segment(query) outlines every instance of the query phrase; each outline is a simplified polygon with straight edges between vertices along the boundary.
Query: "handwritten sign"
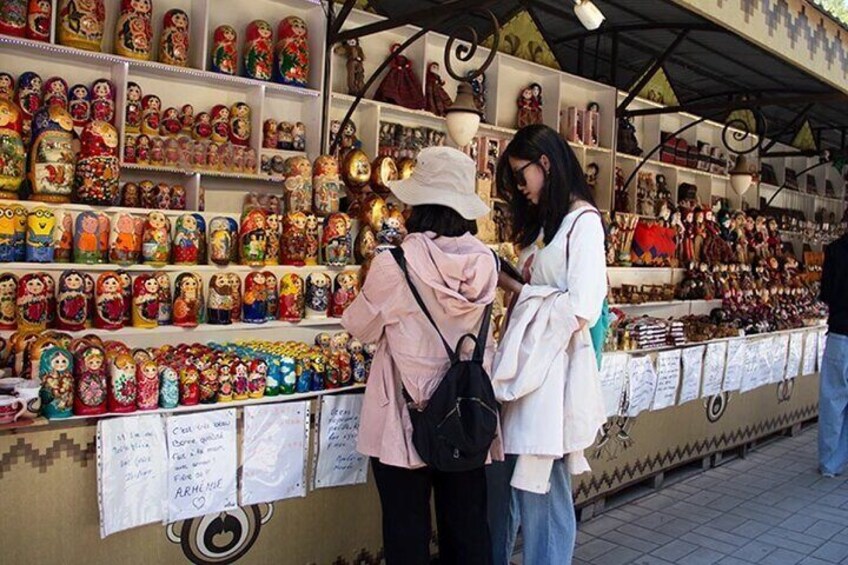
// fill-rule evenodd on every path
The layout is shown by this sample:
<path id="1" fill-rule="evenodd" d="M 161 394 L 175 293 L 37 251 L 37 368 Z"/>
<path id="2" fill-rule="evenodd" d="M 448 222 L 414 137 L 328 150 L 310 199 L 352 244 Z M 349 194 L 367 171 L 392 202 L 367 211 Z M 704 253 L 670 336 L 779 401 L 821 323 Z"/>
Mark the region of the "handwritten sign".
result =
<path id="1" fill-rule="evenodd" d="M 747 343 L 745 339 L 740 339 L 730 340 L 727 344 L 727 360 L 725 377 L 723 387 L 723 391 L 727 392 L 738 391 L 741 387 L 741 383 L 744 373 L 744 365 L 747 347 Z"/>
<path id="2" fill-rule="evenodd" d="M 168 462 L 168 521 L 173 522 L 217 512 L 232 510 L 237 507 L 237 468 L 236 417 L 235 410 L 221 410 L 167 418 Z"/>
<path id="3" fill-rule="evenodd" d="M 771 357 L 772 361 L 771 370 L 771 383 L 777 383 L 782 381 L 785 375 L 787 361 L 790 334 L 781 334 L 773 338 L 772 342 Z"/>
<path id="4" fill-rule="evenodd" d="M 816 372 L 817 354 L 817 334 L 814 332 L 807 332 L 805 335 L 805 345 L 802 366 L 802 375 L 804 376 L 813 374 Z"/>
<path id="5" fill-rule="evenodd" d="M 748 392 L 759 387 L 764 369 L 761 365 L 762 361 L 761 356 L 761 340 L 749 340 L 745 353 L 743 368 L 743 376 L 740 390 L 743 392 Z"/>
<path id="6" fill-rule="evenodd" d="M 100 420 L 97 425 L 97 450 L 98 496 L 100 516 L 101 539 L 116 532 L 151 523 L 165 521 L 164 503 L 167 481 L 167 452 L 164 429 L 161 417 L 157 415 L 149 415 Z"/>
<path id="7" fill-rule="evenodd" d="M 701 391 L 701 385 L 705 346 L 704 345 L 684 349 L 682 354 L 683 364 L 683 375 L 679 403 L 680 405 L 698 399 Z"/>
<path id="8" fill-rule="evenodd" d="M 715 342 L 707 345 L 704 362 L 704 366 L 702 388 L 702 397 L 709 397 L 720 394 L 722 390 L 727 352 L 727 342 Z"/>
<path id="9" fill-rule="evenodd" d="M 787 363 L 784 378 L 789 379 L 798 377 L 800 372 L 803 352 L 804 338 L 803 332 L 793 332 L 790 336 Z"/>
<path id="10" fill-rule="evenodd" d="M 827 330 L 820 330 L 818 333 L 817 345 L 818 369 L 820 371 L 822 370 L 823 362 L 823 358 L 825 351 L 826 342 L 827 336 Z"/>
<path id="11" fill-rule="evenodd" d="M 618 415 L 622 407 L 622 398 L 626 377 L 628 356 L 625 354 L 615 353 L 611 353 L 603 356 L 600 375 L 601 381 L 601 385 L 606 413 L 607 418 Z"/>
<path id="12" fill-rule="evenodd" d="M 264 406 L 249 406 L 244 408 L 244 424 L 242 458 L 242 481 L 241 504 L 245 506 L 289 498 L 306 496 L 306 464 L 309 423 L 309 403 L 305 401 Z"/>
<path id="13" fill-rule="evenodd" d="M 652 403 L 657 382 L 657 375 L 651 358 L 647 356 L 631 357 L 628 363 L 628 403 L 627 416 L 634 417 L 643 411 L 648 410 Z"/>
<path id="14" fill-rule="evenodd" d="M 677 394 L 680 382 L 680 376 L 681 350 L 677 349 L 670 351 L 663 351 L 658 354 L 656 363 L 657 369 L 657 382 L 651 410 L 660 410 L 674 405 L 677 398 Z"/>
<path id="15" fill-rule="evenodd" d="M 322 397 L 317 459 L 314 472 L 314 488 L 322 488 L 364 483 L 367 476 L 367 458 L 356 451 L 356 442 L 359 426 L 363 395 L 338 395 Z"/>

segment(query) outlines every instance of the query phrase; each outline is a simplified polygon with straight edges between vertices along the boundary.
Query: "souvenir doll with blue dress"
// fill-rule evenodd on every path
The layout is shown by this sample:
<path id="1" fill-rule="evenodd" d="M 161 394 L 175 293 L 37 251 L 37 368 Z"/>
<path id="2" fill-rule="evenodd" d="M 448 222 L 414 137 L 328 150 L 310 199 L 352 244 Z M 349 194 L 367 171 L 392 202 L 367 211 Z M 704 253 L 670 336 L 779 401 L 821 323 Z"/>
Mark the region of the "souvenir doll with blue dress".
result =
<path id="1" fill-rule="evenodd" d="M 275 73 L 277 82 L 296 86 L 305 87 L 307 83 L 309 71 L 309 56 L 307 23 L 301 18 L 296 16 L 289 16 L 281 21 L 278 27 L 277 42 L 275 52 L 276 58 Z"/>
<path id="2" fill-rule="evenodd" d="M 200 233 L 195 216 L 191 214 L 184 214 L 177 218 L 175 226 L 175 230 L 173 242 L 173 260 L 175 265 L 197 265 L 199 259 Z"/>
<path id="3" fill-rule="evenodd" d="M 29 176 L 33 200 L 56 203 L 70 202 L 73 187 L 75 168 L 75 156 L 72 145 L 74 124 L 71 115 L 63 108 L 57 105 L 43 107 L 34 115 Z"/>
<path id="4" fill-rule="evenodd" d="M 363 345 L 359 340 L 351 339 L 348 345 L 348 350 L 350 354 L 352 376 L 354 384 L 364 384 L 367 379 L 367 373 L 366 358 Z"/>
<path id="5" fill-rule="evenodd" d="M 45 416 L 50 419 L 67 418 L 73 415 L 74 386 L 73 371 L 74 364 L 72 355 L 62 347 L 51 347 L 42 354 L 39 365 L 38 375 L 42 386 L 41 390 L 42 410 Z"/>
<path id="6" fill-rule="evenodd" d="M 31 210 L 28 216 L 27 225 L 26 255 L 27 262 L 48 263 L 53 262 L 54 254 L 54 232 L 56 225 L 56 219 L 54 214 L 50 209 L 43 207 L 38 207 Z"/>
<path id="7" fill-rule="evenodd" d="M 177 372 L 173 367 L 168 364 L 160 364 L 159 369 L 159 407 L 165 409 L 171 409 L 176 408 L 179 404 L 179 377 Z"/>
<path id="8" fill-rule="evenodd" d="M 331 290 L 331 280 L 327 274 L 319 272 L 313 272 L 307 277 L 306 284 L 306 318 L 326 318 L 329 310 Z"/>
<path id="9" fill-rule="evenodd" d="M 265 275 L 264 273 L 254 272 L 247 275 L 245 281 L 245 285 L 243 297 L 243 321 L 247 323 L 263 323 L 267 321 L 267 289 Z"/>

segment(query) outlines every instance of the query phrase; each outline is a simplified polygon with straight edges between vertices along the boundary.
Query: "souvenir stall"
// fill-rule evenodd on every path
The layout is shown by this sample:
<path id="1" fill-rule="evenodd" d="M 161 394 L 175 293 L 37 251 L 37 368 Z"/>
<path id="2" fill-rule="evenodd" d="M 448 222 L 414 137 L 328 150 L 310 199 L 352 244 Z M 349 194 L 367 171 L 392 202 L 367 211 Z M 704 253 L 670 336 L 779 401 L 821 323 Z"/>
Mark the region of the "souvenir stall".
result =
<path id="1" fill-rule="evenodd" d="M 740 107 L 742 119 L 722 123 L 663 105 L 636 76 L 632 95 L 616 84 L 557 69 L 515 48 L 514 21 L 501 14 L 481 14 L 491 37 L 486 47 L 447 30 L 450 10 L 429 19 L 419 12 L 396 21 L 366 11 L 309 0 L 214 0 L 6 1 L 0 28 L 0 363 L 0 486 L 16 517 L 0 534 L 0 543 L 12 561 L 219 563 L 248 562 L 372 563 L 380 560 L 378 496 L 366 478 L 367 461 L 352 452 L 359 406 L 374 348 L 344 334 L 339 320 L 357 293 L 373 256 L 403 241 L 404 211 L 391 197 L 386 183 L 410 175 L 423 146 L 458 145 L 478 162 L 478 194 L 493 208 L 478 236 L 509 261 L 517 256 L 509 241 L 509 201 L 495 189 L 495 162 L 519 127 L 542 122 L 562 132 L 582 165 L 608 227 L 609 302 L 615 319 L 603 356 L 602 381 L 609 420 L 589 454 L 593 472 L 575 479 L 575 496 L 585 519 L 599 512 L 617 491 L 693 462 L 700 463 L 815 418 L 824 311 L 816 299 L 824 243 L 845 230 L 846 190 L 837 155 L 803 154 L 759 127 L 759 107 Z M 39 544 L 32 544 L 32 523 L 42 524 Z M 494 321 L 500 328 L 505 310 L 499 302 Z"/>

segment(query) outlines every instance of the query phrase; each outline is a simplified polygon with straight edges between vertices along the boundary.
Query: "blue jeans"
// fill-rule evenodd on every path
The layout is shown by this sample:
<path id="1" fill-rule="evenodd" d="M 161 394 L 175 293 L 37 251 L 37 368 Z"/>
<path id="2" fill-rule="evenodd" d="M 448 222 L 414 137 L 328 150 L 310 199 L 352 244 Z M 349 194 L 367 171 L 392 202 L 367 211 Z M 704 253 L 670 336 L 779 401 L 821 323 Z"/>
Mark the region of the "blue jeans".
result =
<path id="1" fill-rule="evenodd" d="M 551 474 L 551 489 L 545 496 L 511 488 L 510 482 L 517 457 L 510 454 L 505 462 L 497 462 L 487 466 L 489 524 L 493 547 L 493 565 L 509 565 L 519 527 L 521 526 L 523 541 L 523 564 L 528 565 L 569 565 L 572 560 L 576 536 L 576 519 L 572 495 L 570 478 L 564 458 L 555 461 Z"/>
<path id="2" fill-rule="evenodd" d="M 820 375 L 819 418 L 819 466 L 822 473 L 838 474 L 843 473 L 848 465 L 848 336 L 830 333 L 827 338 Z"/>

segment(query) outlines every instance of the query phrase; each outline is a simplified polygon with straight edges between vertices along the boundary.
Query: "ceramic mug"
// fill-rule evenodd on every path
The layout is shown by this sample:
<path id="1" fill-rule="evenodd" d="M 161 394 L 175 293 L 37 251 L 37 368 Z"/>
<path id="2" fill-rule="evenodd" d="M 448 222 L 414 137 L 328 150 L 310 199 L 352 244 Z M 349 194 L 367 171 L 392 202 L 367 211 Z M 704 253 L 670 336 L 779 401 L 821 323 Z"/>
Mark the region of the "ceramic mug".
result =
<path id="1" fill-rule="evenodd" d="M 37 381 L 29 379 L 21 379 L 24 381 L 15 387 L 15 391 L 18 399 L 24 404 L 24 409 L 18 415 L 16 419 L 24 418 L 25 419 L 34 419 L 39 417 L 42 405 L 42 401 L 40 395 L 40 385 Z"/>
<path id="2" fill-rule="evenodd" d="M 0 395 L 0 425 L 12 423 L 17 420 L 24 411 L 26 407 L 22 400 L 15 396 L 7 395 Z"/>

